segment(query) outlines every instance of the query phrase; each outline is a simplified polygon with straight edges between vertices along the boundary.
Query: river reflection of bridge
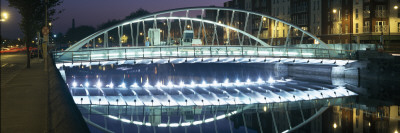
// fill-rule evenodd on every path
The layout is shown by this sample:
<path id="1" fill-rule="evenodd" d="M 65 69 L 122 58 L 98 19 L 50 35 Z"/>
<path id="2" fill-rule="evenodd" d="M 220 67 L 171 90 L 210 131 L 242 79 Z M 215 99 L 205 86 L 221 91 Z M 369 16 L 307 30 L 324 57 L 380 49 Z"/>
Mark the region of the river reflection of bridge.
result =
<path id="1" fill-rule="evenodd" d="M 320 116 L 327 108 L 327 106 L 340 105 L 346 105 L 355 101 L 351 96 L 346 98 L 338 98 L 304 101 L 277 103 L 268 103 L 233 105 L 187 106 L 140 106 L 94 105 L 80 105 L 78 106 L 87 120 L 94 121 L 93 125 L 101 126 L 105 130 L 110 130 L 116 132 L 130 131 L 145 132 L 227 132 L 273 132 L 277 131 L 281 132 L 294 127 L 302 123 L 307 123 L 314 119 L 313 116 Z M 95 131 L 100 129 L 92 129 Z"/>
<path id="2" fill-rule="evenodd" d="M 338 64 L 331 64 L 283 63 L 276 62 L 272 63 L 215 63 L 139 64 L 134 65 L 122 64 L 97 65 L 61 67 L 60 72 L 64 74 L 72 95 L 84 115 L 93 122 L 87 122 L 92 125 L 97 125 L 95 130 L 110 130 L 122 133 L 122 130 L 148 132 L 166 132 L 165 129 L 171 128 L 172 132 L 183 132 L 192 128 L 199 132 L 213 132 L 218 131 L 227 132 L 231 131 L 248 132 L 259 130 L 266 132 L 282 131 L 299 128 L 324 112 L 329 106 L 348 103 L 348 99 L 357 94 L 347 89 L 345 85 L 348 79 L 335 78 L 336 69 L 343 68 Z M 134 129 L 130 125 L 136 125 Z"/>

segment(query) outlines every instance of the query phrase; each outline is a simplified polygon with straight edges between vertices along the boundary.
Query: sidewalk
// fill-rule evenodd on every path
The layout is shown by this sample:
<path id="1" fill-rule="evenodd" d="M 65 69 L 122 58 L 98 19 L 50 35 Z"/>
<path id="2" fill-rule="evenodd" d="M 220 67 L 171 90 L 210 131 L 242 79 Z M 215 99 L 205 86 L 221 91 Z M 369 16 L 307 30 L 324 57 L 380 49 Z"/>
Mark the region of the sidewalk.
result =
<path id="1" fill-rule="evenodd" d="M 1 86 L 1 132 L 7 133 L 22 132 L 59 132 L 64 133 L 75 132 L 90 132 L 79 110 L 73 100 L 68 88 L 59 73 L 57 68 L 52 63 L 51 58 L 49 58 L 48 68 L 48 72 L 44 71 L 44 62 L 37 59 L 31 60 L 31 66 L 30 70 L 25 67 L 14 72 L 17 74 L 12 77 L 6 77 L 11 78 L 6 84 Z"/>
<path id="2" fill-rule="evenodd" d="M 4 85 L 1 89 L 1 132 L 46 132 L 47 126 L 46 120 L 47 114 L 47 96 L 48 80 L 47 75 L 44 70 L 44 64 L 36 59 L 31 61 L 31 68 L 29 69 L 24 68 L 15 72 L 19 74 L 17 74 Z"/>

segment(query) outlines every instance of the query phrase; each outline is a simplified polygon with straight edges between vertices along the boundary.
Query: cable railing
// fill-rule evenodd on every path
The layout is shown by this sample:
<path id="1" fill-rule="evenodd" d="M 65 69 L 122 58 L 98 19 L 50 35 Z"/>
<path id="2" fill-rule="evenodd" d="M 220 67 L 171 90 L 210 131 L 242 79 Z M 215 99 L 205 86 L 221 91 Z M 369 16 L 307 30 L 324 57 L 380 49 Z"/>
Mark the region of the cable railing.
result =
<path id="1" fill-rule="evenodd" d="M 73 62 L 107 60 L 120 60 L 143 59 L 152 59 L 175 58 L 191 58 L 214 57 L 266 57 L 289 58 L 302 58 L 325 59 L 354 59 L 355 57 L 354 51 L 314 48 L 275 47 L 253 46 L 160 46 L 156 47 L 131 47 L 121 48 L 89 49 L 78 51 L 55 51 L 53 54 L 57 62 Z"/>

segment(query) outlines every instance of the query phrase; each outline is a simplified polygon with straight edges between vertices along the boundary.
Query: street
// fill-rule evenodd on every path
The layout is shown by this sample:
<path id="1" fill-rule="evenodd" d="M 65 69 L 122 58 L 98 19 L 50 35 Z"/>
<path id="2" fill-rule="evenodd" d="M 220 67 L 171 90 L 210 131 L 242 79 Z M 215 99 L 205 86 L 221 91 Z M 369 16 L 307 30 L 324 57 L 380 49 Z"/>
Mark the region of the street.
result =
<path id="1" fill-rule="evenodd" d="M 25 52 L 17 52 L 19 53 L 15 53 L 1 54 L 1 87 L 3 88 L 4 85 L 16 75 L 19 71 L 21 69 L 25 67 L 26 67 L 26 56 Z M 37 60 L 36 58 L 35 60 Z"/>

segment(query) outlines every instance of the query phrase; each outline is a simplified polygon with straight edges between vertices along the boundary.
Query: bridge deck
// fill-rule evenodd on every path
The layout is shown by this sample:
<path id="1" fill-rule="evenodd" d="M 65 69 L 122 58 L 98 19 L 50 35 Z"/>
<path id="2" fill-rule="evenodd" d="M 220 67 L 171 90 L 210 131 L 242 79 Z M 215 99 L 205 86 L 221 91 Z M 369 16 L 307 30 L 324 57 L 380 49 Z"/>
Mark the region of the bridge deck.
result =
<path id="1" fill-rule="evenodd" d="M 111 60 L 144 59 L 176 58 L 187 58 L 194 57 L 198 58 L 205 57 L 261 57 L 296 58 L 303 58 L 326 59 L 354 59 L 354 55 L 352 51 L 344 50 L 318 49 L 320 48 L 299 48 L 271 47 L 245 46 L 195 46 L 197 47 L 189 46 L 171 46 L 169 47 L 125 47 L 93 49 L 84 49 L 80 51 L 75 51 L 55 52 L 54 55 L 56 58 L 56 62 L 73 62 L 92 61 Z"/>

